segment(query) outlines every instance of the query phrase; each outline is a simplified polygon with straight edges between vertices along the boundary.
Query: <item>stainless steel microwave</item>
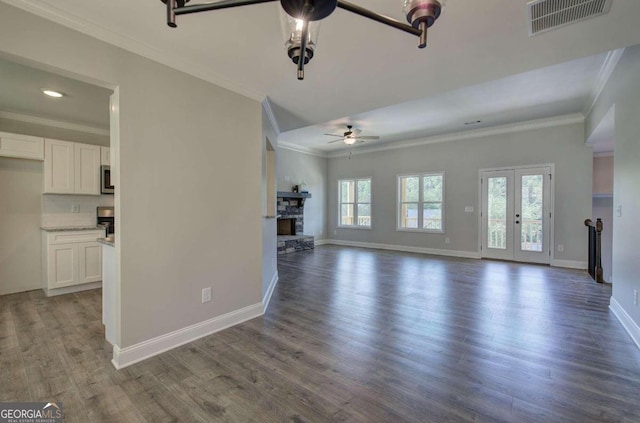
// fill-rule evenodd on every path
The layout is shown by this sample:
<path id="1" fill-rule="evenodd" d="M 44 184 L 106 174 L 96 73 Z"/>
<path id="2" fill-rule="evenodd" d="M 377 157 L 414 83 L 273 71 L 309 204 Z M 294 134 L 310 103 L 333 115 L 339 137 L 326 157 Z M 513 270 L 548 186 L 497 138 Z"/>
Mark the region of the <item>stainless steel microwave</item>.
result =
<path id="1" fill-rule="evenodd" d="M 101 193 L 106 194 L 114 194 L 114 186 L 111 179 L 111 175 L 110 166 L 104 165 L 101 168 Z"/>

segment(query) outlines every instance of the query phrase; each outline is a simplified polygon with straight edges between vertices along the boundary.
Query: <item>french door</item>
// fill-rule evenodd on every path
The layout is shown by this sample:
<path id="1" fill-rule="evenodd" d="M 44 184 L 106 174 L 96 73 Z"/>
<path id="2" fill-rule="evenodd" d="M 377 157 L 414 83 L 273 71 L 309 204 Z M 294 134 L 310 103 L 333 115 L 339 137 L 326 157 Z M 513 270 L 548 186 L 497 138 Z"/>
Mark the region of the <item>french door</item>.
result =
<path id="1" fill-rule="evenodd" d="M 535 168 L 520 168 L 483 171 L 481 175 L 482 193 L 482 257 L 525 262 L 550 264 L 551 186 L 551 167 L 537 167 Z"/>

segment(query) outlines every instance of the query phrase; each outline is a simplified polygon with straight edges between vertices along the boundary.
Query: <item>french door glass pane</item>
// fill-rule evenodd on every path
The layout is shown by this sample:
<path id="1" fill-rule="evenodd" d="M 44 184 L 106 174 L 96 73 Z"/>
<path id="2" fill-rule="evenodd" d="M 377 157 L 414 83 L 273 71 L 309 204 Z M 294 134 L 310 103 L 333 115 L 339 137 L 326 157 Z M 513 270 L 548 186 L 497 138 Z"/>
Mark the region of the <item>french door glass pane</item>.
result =
<path id="1" fill-rule="evenodd" d="M 341 207 L 341 225 L 353 225 L 354 223 L 354 205 L 352 204 L 342 204 Z"/>
<path id="2" fill-rule="evenodd" d="M 402 204 L 401 209 L 401 227 L 406 228 L 418 228 L 418 203 L 405 203 L 407 204 Z"/>
<path id="3" fill-rule="evenodd" d="M 423 203 L 423 229 L 442 230 L 442 210 L 441 203 Z"/>
<path id="4" fill-rule="evenodd" d="M 521 179 L 522 192 L 521 195 L 521 213 L 522 217 L 521 222 L 521 250 L 528 251 L 541 252 L 543 248 L 542 230 L 543 220 L 543 175 L 523 175 Z"/>
<path id="5" fill-rule="evenodd" d="M 506 219 L 507 215 L 507 177 L 489 177 L 487 182 L 488 184 L 488 217 L 487 231 L 488 247 L 498 249 L 507 249 Z"/>
<path id="6" fill-rule="evenodd" d="M 358 216 L 358 220 L 357 225 L 362 226 L 370 226 L 371 224 L 371 208 L 370 204 L 358 204 L 357 206 Z"/>

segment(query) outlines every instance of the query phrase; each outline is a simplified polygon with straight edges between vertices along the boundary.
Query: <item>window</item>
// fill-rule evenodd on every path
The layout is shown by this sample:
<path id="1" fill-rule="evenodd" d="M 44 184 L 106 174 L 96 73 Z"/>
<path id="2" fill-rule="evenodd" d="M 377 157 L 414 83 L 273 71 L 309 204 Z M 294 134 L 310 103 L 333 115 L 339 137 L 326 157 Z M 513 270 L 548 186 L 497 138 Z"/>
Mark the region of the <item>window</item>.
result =
<path id="1" fill-rule="evenodd" d="M 371 178 L 362 179 L 339 180 L 339 226 L 371 228 Z"/>
<path id="2" fill-rule="evenodd" d="M 444 232 L 443 219 L 443 197 L 444 173 L 431 173 L 429 174 L 408 175 L 398 176 L 398 230 L 404 230 L 434 232 Z"/>

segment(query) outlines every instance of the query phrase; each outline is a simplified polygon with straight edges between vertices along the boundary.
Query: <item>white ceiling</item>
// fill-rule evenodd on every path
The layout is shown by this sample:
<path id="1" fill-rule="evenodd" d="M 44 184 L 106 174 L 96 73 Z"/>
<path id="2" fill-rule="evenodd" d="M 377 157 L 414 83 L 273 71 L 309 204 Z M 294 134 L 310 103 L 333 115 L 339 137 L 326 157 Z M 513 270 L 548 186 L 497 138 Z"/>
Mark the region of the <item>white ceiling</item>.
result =
<path id="1" fill-rule="evenodd" d="M 0 111 L 15 114 L 62 122 L 77 124 L 104 130 L 109 130 L 109 97 L 112 91 L 104 88 L 89 84 L 0 58 Z M 40 89 L 47 88 L 64 93 L 65 97 L 56 99 L 44 95 Z"/>
<path id="2" fill-rule="evenodd" d="M 140 1 L 32 0 L 0 0 L 40 15 L 258 100 L 269 97 L 284 141 L 326 152 L 324 132 L 335 132 L 338 124 L 354 122 L 367 134 L 382 135 L 382 143 L 461 130 L 460 124 L 468 120 L 482 120 L 484 126 L 502 124 L 582 110 L 595 81 L 606 52 L 640 43 L 640 0 L 615 0 L 608 14 L 532 37 L 528 36 L 526 21 L 526 0 L 449 1 L 441 17 L 430 31 L 428 48 L 419 51 L 414 37 L 339 9 L 322 22 L 317 54 L 307 67 L 305 81 L 296 80 L 295 68 L 284 51 L 279 21 L 280 6 L 277 2 L 177 17 L 178 29 L 169 29 L 165 23 L 165 7 L 159 0 Z M 402 0 L 351 0 L 374 11 L 401 19 Z"/>

